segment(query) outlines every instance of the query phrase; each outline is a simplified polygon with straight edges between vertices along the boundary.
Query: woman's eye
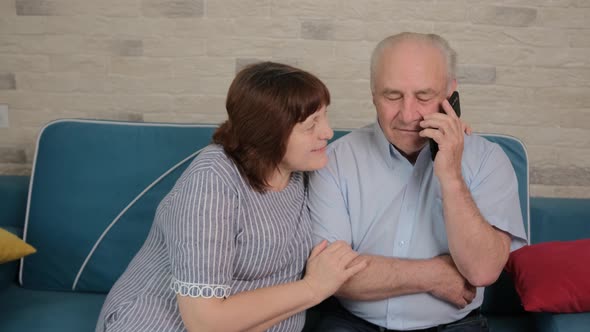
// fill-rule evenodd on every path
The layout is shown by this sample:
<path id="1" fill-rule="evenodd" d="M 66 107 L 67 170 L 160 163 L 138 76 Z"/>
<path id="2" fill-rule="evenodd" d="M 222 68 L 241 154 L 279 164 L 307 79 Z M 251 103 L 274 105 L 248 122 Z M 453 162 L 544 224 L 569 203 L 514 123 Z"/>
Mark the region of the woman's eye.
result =
<path id="1" fill-rule="evenodd" d="M 314 122 L 311 126 L 307 127 L 307 129 L 305 130 L 309 131 L 313 130 L 315 128 L 316 124 Z"/>

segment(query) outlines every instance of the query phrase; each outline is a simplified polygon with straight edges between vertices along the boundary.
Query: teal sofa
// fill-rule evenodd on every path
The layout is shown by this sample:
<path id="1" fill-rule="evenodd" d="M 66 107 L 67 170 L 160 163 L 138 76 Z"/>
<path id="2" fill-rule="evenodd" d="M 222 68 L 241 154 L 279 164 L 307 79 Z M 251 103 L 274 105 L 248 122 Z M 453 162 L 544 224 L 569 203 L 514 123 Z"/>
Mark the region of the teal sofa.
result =
<path id="1" fill-rule="evenodd" d="M 93 331 L 102 304 L 109 289 L 142 244 L 150 227 L 156 206 L 171 187 L 198 150 L 208 144 L 215 127 L 208 125 L 182 125 L 80 120 L 59 120 L 46 125 L 40 133 L 31 177 L 13 176 L 0 176 L 0 226 L 24 238 L 37 249 L 37 253 L 18 261 L 0 265 L 0 331 Z M 483 135 L 501 146 L 507 153 L 517 171 L 523 218 L 532 243 L 556 240 L 570 240 L 590 237 L 590 210 L 586 208 L 590 200 L 572 199 L 531 198 L 529 207 L 528 180 L 528 164 L 525 149 L 518 140 L 507 136 Z M 590 313 L 570 314 L 527 313 L 523 309 L 509 277 L 505 273 L 495 284 L 487 289 L 483 310 L 488 317 L 493 331 L 590 331 Z M 309 310 L 306 330 L 311 330 L 326 306 L 320 306 Z M 336 132 L 336 139 L 348 132 L 344 130 Z"/>

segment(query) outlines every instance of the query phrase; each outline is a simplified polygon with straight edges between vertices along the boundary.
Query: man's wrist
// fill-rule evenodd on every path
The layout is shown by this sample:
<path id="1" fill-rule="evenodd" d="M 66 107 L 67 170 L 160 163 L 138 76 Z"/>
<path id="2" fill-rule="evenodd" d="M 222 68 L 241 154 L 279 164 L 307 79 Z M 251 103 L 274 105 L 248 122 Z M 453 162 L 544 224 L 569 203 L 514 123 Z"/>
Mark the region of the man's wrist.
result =
<path id="1" fill-rule="evenodd" d="M 443 195 L 443 200 L 444 198 L 444 193 L 446 192 L 450 192 L 450 193 L 463 191 L 466 187 L 465 181 L 461 175 L 457 176 L 448 176 L 443 178 L 439 178 L 439 181 Z"/>

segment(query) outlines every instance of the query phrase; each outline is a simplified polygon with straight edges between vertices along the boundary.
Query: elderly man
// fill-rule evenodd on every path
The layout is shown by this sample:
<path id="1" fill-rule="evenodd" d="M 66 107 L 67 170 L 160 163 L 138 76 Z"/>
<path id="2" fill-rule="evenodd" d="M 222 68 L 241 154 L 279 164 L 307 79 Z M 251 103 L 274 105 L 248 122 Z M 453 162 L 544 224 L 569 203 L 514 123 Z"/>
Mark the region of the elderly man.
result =
<path id="1" fill-rule="evenodd" d="M 465 128 L 446 99 L 458 88 L 455 76 L 456 54 L 444 39 L 434 34 L 403 33 L 385 38 L 376 47 L 371 58 L 371 86 L 373 102 L 377 112 L 377 122 L 371 126 L 354 131 L 331 145 L 328 152 L 329 160 L 327 167 L 313 173 L 310 179 L 309 203 L 316 240 L 344 240 L 361 254 L 355 261 L 364 260 L 369 266 L 345 283 L 336 294 L 343 308 L 327 316 L 321 323 L 318 331 L 381 331 L 412 330 L 439 331 L 487 331 L 487 324 L 478 309 L 483 301 L 484 287 L 493 283 L 501 272 L 510 252 L 526 244 L 526 239 L 518 197 L 516 176 L 509 160 L 500 147 L 480 137 L 464 135 Z M 433 162 L 429 139 L 438 143 L 439 150 Z"/>

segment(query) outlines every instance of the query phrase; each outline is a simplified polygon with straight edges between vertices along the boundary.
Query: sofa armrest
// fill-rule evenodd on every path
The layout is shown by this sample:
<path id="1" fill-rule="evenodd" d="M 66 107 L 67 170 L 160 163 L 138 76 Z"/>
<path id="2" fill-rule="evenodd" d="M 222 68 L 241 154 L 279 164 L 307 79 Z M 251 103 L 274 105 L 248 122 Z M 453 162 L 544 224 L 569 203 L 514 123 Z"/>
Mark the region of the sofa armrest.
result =
<path id="1" fill-rule="evenodd" d="M 24 223 L 26 208 L 29 183 L 29 177 L 25 176 L 16 176 L 0 175 L 0 227 L 10 226 L 13 227 L 22 228 Z"/>
<path id="2" fill-rule="evenodd" d="M 9 262 L 0 265 L 0 289 L 4 289 L 16 281 L 17 273 L 20 260 L 17 260 Z M 9 226 L 3 226 L 4 229 L 22 238 L 22 229 L 20 228 Z"/>
<path id="3" fill-rule="evenodd" d="M 0 175 L 0 227 L 22 238 L 26 209 L 27 197 L 29 182 L 29 177 L 25 176 L 16 176 Z M 19 264 L 19 260 L 6 263 L 0 265 L 0 289 L 5 288 L 16 281 L 16 277 Z"/>
<path id="4" fill-rule="evenodd" d="M 536 243 L 552 241 L 567 241 L 590 238 L 590 210 L 588 206 L 590 203 L 590 199 L 558 198 L 553 198 L 531 197 L 531 243 Z"/>

